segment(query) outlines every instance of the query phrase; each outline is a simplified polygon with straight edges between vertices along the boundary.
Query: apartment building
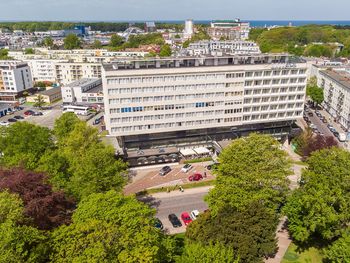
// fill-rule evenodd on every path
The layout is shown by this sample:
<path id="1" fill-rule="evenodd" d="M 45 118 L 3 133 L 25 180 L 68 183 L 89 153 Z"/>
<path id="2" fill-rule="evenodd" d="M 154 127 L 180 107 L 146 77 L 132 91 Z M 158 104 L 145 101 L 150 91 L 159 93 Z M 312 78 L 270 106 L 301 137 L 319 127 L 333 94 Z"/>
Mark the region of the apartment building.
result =
<path id="1" fill-rule="evenodd" d="M 20 62 L 16 61 L 4 60 L 0 62 L 0 102 L 12 102 L 16 101 L 16 98 L 25 91 L 29 90 L 33 88 L 32 77 L 30 69 L 27 63 Z"/>
<path id="2" fill-rule="evenodd" d="M 77 104 L 81 105 L 92 104 L 103 104 L 104 100 L 102 88 L 102 79 L 93 78 L 95 79 L 81 79 L 69 84 L 62 87 L 62 98 L 64 104 Z"/>
<path id="3" fill-rule="evenodd" d="M 236 40 L 226 41 L 204 40 L 206 41 L 201 41 L 193 43 L 190 43 L 189 47 L 185 49 L 186 53 L 191 56 L 205 55 L 209 55 L 214 53 L 220 52 L 232 55 L 243 54 L 260 54 L 261 52 L 259 46 L 254 42 L 250 41 Z"/>
<path id="4" fill-rule="evenodd" d="M 324 99 L 323 106 L 326 111 L 346 130 L 350 130 L 350 73 L 344 68 L 342 69 L 328 69 L 320 70 L 317 75 L 318 85 L 324 89 Z"/>
<path id="5" fill-rule="evenodd" d="M 280 137 L 287 135 L 292 124 L 302 116 L 306 85 L 306 63 L 300 59 L 283 54 L 269 55 L 262 54 L 257 55 L 217 57 L 211 56 L 196 58 L 192 57 L 139 60 L 133 60 L 103 65 L 103 87 L 105 103 L 105 119 L 106 127 L 111 136 L 116 136 L 123 147 L 132 148 L 145 148 L 160 145 L 177 145 L 193 141 L 218 140 L 244 135 L 254 131 L 274 134 Z"/>
<path id="6" fill-rule="evenodd" d="M 242 22 L 238 19 L 234 20 L 222 20 L 212 21 L 209 28 L 208 29 L 208 33 L 213 40 L 219 40 L 223 38 L 229 40 L 247 40 L 249 37 L 250 27 L 250 23 L 248 22 Z"/>
<path id="7" fill-rule="evenodd" d="M 102 64 L 98 63 L 55 63 L 55 67 L 56 81 L 60 83 L 61 84 L 66 85 L 77 80 L 79 80 L 83 78 L 101 78 L 101 72 Z"/>
<path id="8" fill-rule="evenodd" d="M 69 61 L 61 60 L 41 59 L 29 59 L 23 61 L 27 62 L 31 69 L 33 80 L 34 81 L 45 81 L 56 82 L 56 70 L 55 64 L 58 63 L 68 62 Z"/>

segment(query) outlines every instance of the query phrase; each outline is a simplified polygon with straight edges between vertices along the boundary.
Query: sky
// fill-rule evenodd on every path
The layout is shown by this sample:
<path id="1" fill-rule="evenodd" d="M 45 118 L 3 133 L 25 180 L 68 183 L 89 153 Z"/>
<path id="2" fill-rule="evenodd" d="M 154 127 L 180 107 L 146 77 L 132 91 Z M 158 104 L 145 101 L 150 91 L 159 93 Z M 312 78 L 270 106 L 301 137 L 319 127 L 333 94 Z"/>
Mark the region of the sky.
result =
<path id="1" fill-rule="evenodd" d="M 350 20 L 349 12 L 350 6 L 350 0 L 248 0 L 244 1 L 240 0 L 0 0 L 0 21 L 9 20 L 27 20 L 88 21 L 103 21 L 160 20 L 182 20 L 190 18 L 197 20 L 226 19 L 240 18 L 244 20 Z"/>

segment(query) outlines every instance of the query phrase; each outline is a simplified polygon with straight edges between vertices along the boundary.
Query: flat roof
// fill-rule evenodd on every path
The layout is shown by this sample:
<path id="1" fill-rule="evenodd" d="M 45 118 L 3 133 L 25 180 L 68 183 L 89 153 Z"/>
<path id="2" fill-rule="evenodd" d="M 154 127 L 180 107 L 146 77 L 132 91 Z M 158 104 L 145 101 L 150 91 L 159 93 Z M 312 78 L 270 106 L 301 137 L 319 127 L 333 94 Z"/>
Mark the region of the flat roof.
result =
<path id="1" fill-rule="evenodd" d="M 56 87 L 54 88 L 49 89 L 47 90 L 41 91 L 37 94 L 44 95 L 50 96 L 61 92 L 61 88 L 60 87 Z"/>
<path id="2" fill-rule="evenodd" d="M 64 86 L 67 87 L 74 87 L 86 85 L 92 84 L 98 81 L 103 81 L 99 78 L 82 78 L 82 79 L 75 81 Z"/>
<path id="3" fill-rule="evenodd" d="M 327 70 L 323 71 L 320 71 L 320 73 L 330 78 L 341 85 L 347 88 L 348 89 L 350 89 L 350 73 L 344 70 L 335 71 L 333 70 Z"/>
<path id="4" fill-rule="evenodd" d="M 86 91 L 83 91 L 83 93 L 99 93 L 103 92 L 103 88 L 102 83 L 97 86 L 93 88 Z"/>

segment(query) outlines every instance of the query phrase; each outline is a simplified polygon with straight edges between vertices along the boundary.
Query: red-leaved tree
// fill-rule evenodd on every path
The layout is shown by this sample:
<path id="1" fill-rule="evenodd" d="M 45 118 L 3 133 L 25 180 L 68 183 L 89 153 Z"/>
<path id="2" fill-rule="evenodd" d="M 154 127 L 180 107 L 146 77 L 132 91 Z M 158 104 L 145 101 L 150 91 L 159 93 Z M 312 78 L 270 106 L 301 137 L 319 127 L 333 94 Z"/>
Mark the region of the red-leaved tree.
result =
<path id="1" fill-rule="evenodd" d="M 19 195 L 24 202 L 25 210 L 25 215 L 33 219 L 34 225 L 40 229 L 47 230 L 52 229 L 63 224 L 69 224 L 71 219 L 71 215 L 75 207 L 74 201 L 66 197 L 63 192 L 54 192 L 51 186 L 46 182 L 46 178 L 44 174 L 25 170 L 21 168 L 16 168 L 8 169 L 0 168 L 0 191 L 7 189 L 11 192 Z"/>
<path id="2" fill-rule="evenodd" d="M 336 140 L 333 136 L 324 136 L 317 134 L 319 135 L 313 136 L 312 136 L 303 148 L 303 156 L 308 157 L 310 156 L 312 152 L 319 150 L 338 146 L 338 142 Z"/>

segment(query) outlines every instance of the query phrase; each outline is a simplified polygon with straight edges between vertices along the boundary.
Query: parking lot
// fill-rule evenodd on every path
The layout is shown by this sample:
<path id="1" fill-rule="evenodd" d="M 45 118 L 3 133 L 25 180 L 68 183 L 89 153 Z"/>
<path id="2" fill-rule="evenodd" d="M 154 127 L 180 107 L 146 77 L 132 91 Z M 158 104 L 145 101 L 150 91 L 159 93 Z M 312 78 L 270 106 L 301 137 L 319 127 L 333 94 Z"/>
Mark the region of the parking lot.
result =
<path id="1" fill-rule="evenodd" d="M 192 164 L 192 169 L 186 173 L 180 170 L 184 165 L 179 164 L 175 164 L 169 165 L 171 167 L 171 171 L 162 177 L 159 173 L 160 169 L 165 165 L 157 166 L 146 167 L 131 169 L 132 178 L 130 183 L 126 186 L 124 190 L 125 194 L 131 194 L 136 193 L 142 191 L 146 189 L 155 188 L 159 188 L 164 187 L 165 189 L 172 186 L 185 184 L 190 182 L 189 177 L 196 173 L 200 173 L 204 178 L 200 181 L 207 180 L 213 180 L 214 178 L 213 173 L 204 167 L 213 162 L 208 162 L 204 163 L 200 163 Z"/>

